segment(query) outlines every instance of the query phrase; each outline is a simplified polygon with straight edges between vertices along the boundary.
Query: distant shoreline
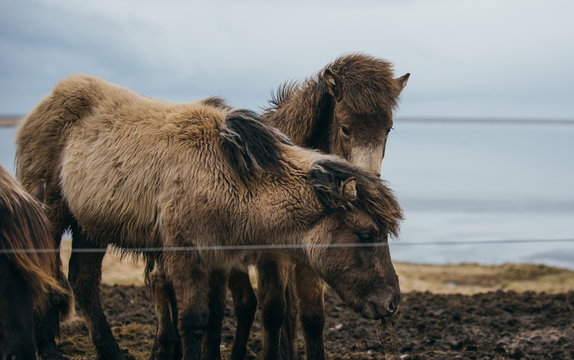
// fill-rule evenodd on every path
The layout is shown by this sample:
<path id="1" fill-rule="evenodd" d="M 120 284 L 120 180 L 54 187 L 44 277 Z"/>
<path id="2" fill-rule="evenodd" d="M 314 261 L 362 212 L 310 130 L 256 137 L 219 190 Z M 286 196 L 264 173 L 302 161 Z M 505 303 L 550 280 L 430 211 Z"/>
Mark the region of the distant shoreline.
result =
<path id="1" fill-rule="evenodd" d="M 0 116 L 0 127 L 7 127 L 16 126 L 19 120 L 23 118 L 23 116 Z"/>
<path id="2" fill-rule="evenodd" d="M 504 118 L 483 118 L 461 117 L 399 117 L 395 118 L 397 122 L 424 123 L 435 123 L 458 124 L 490 124 L 533 125 L 574 125 L 574 119 L 536 119 Z"/>
<path id="3" fill-rule="evenodd" d="M 397 122 L 414 123 L 423 123 L 434 124 L 438 123 L 447 124 L 498 124 L 502 125 L 506 124 L 511 125 L 574 125 L 574 119 L 530 119 L 508 118 L 483 118 L 461 117 L 399 117 L 395 118 Z M 16 126 L 18 123 L 24 116 L 4 116 L 0 115 L 0 127 L 9 127 Z"/>

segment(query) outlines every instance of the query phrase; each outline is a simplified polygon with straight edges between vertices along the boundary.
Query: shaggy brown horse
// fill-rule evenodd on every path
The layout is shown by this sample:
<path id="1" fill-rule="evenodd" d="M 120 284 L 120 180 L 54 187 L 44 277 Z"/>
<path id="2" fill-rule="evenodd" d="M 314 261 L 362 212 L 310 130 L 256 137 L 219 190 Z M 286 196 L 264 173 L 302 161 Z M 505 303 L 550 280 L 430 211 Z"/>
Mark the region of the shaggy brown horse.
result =
<path id="1" fill-rule="evenodd" d="M 36 359 L 36 345 L 34 337 L 33 317 L 35 311 L 41 316 L 45 312 L 50 293 L 57 299 L 65 299 L 68 304 L 67 309 L 70 308 L 71 296 L 70 292 L 61 287 L 53 277 L 57 268 L 55 253 L 48 250 L 53 248 L 48 222 L 40 203 L 24 190 L 10 175 L 4 168 L 0 166 L 0 251 L 0 294 L 0 333 L 0 359 Z M 41 186 L 35 194 L 40 196 Z"/>
<path id="2" fill-rule="evenodd" d="M 379 175 L 388 136 L 393 124 L 393 110 L 397 104 L 398 98 L 410 75 L 406 74 L 394 79 L 391 63 L 362 54 L 351 54 L 337 59 L 323 69 L 315 76 L 300 83 L 287 83 L 282 86 L 263 115 L 265 119 L 287 134 L 298 145 L 340 155 L 354 164 Z M 270 349 L 278 334 L 271 334 L 280 322 L 286 326 L 282 339 L 282 359 L 293 358 L 296 313 L 292 296 L 296 291 L 300 304 L 300 319 L 304 329 L 307 359 L 324 359 L 323 334 L 324 323 L 323 282 L 303 263 L 296 267 L 297 292 L 290 283 L 286 300 L 276 299 L 283 296 L 273 289 L 260 291 L 265 325 L 264 354 L 275 351 Z M 231 354 L 232 359 L 244 359 L 250 329 L 253 321 L 257 303 L 247 272 L 235 269 L 230 274 L 229 286 L 233 296 L 237 324 L 235 339 Z M 158 312 L 159 331 L 154 348 L 161 353 L 162 349 L 172 347 L 174 326 L 170 325 L 173 300 L 169 300 L 169 283 L 160 273 L 155 272 L 153 277 L 147 276 Z M 220 344 L 220 330 L 217 326 L 219 319 L 210 327 L 206 341 L 207 353 L 217 358 Z M 266 274 L 276 265 L 266 262 L 264 266 L 258 263 L 258 274 Z M 287 300 L 287 309 L 276 306 Z M 214 307 L 212 313 L 222 312 Z M 259 279 L 259 284 L 264 283 L 263 279 Z"/>
<path id="3" fill-rule="evenodd" d="M 271 103 L 271 107 L 264 112 L 263 117 L 285 133 L 298 145 L 341 156 L 353 163 L 376 174 L 380 174 L 381 164 L 384 155 L 387 138 L 393 126 L 393 111 L 397 104 L 400 93 L 408 83 L 409 73 L 395 79 L 393 75 L 392 65 L 388 62 L 363 54 L 351 54 L 337 59 L 323 69 L 314 77 L 307 79 L 301 83 L 288 83 L 282 86 Z"/>
<path id="4" fill-rule="evenodd" d="M 386 236 L 397 234 L 402 212 L 392 193 L 377 177 L 338 158 L 295 146 L 281 133 L 249 112 L 233 110 L 214 104 L 214 100 L 192 103 L 170 103 L 141 96 L 126 89 L 89 76 L 74 76 L 60 82 L 54 89 L 26 118 L 18 132 L 17 166 L 19 179 L 28 186 L 42 179 L 46 181 L 46 203 L 50 219 L 59 231 L 72 228 L 73 248 L 104 248 L 109 244 L 136 251 L 148 247 L 165 249 L 156 259 L 171 281 L 177 304 L 177 322 L 185 359 L 200 358 L 202 338 L 209 323 L 209 300 L 224 302 L 225 281 L 229 269 L 244 266 L 246 258 L 257 254 L 245 248 L 233 251 L 217 251 L 226 246 L 250 246 L 291 245 L 288 249 L 264 251 L 265 255 L 257 257 L 276 265 L 280 273 L 292 263 L 305 264 L 336 290 L 349 306 L 370 319 L 393 315 L 399 302 L 398 280 L 390 259 Z M 101 308 L 99 289 L 103 252 L 73 252 L 70 261 L 70 281 L 100 358 L 117 359 L 122 356 Z M 269 272 L 264 279 L 280 281 L 286 277 Z M 174 251 L 183 247 L 190 251 Z"/>
<path id="5" fill-rule="evenodd" d="M 342 156 L 352 163 L 379 175 L 388 137 L 393 125 L 393 110 L 396 106 L 399 95 L 406 86 L 410 73 L 394 79 L 391 63 L 364 54 L 351 54 L 337 59 L 322 70 L 314 77 L 308 79 L 300 84 L 286 83 L 271 102 L 272 106 L 264 112 L 263 117 L 285 133 L 298 145 Z M 295 277 L 300 305 L 300 320 L 303 326 L 307 359 L 324 359 L 323 333 L 324 323 L 323 282 L 303 264 L 295 266 Z M 229 282 L 235 285 L 231 288 L 234 299 L 243 300 L 241 304 L 235 304 L 238 321 L 238 331 L 249 331 L 256 305 L 247 272 L 234 271 Z M 245 333 L 237 333 L 233 351 L 233 359 L 243 359 L 247 338 Z M 291 358 L 293 343 L 284 343 L 289 349 L 283 349 L 284 358 Z M 292 333 L 295 324 L 287 313 L 286 320 L 290 320 Z M 273 300 L 267 299 L 262 304 L 272 304 Z M 276 313 L 279 309 L 271 308 L 266 311 Z M 267 269 L 258 269 L 259 274 Z M 295 313 L 292 307 L 290 313 Z"/>

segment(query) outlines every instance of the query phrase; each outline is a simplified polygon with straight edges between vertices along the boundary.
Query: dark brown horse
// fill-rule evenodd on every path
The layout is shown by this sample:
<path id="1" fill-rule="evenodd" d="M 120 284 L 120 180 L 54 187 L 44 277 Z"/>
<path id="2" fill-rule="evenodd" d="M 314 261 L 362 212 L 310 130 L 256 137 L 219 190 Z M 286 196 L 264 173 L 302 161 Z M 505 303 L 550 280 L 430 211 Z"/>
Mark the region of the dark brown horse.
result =
<path id="1" fill-rule="evenodd" d="M 282 86 L 271 103 L 271 107 L 264 112 L 263 117 L 285 133 L 298 145 L 319 150 L 344 157 L 352 163 L 376 174 L 380 174 L 381 164 L 384 155 L 387 138 L 393 126 L 393 111 L 397 105 L 399 95 L 406 85 L 410 74 L 408 73 L 398 78 L 394 78 L 391 63 L 364 54 L 351 54 L 337 59 L 323 69 L 315 76 L 300 83 L 288 83 Z"/>
<path id="2" fill-rule="evenodd" d="M 70 292 L 61 287 L 54 278 L 58 266 L 55 253 L 48 251 L 53 248 L 48 222 L 40 203 L 24 190 L 10 175 L 4 168 L 0 167 L 0 294 L 0 359 L 36 359 L 36 344 L 34 336 L 34 311 L 40 316 L 44 314 L 50 294 L 60 300 L 65 299 L 68 303 L 67 309 L 70 309 L 71 296 Z M 35 195 L 39 196 L 43 187 L 38 187 Z"/>
<path id="3" fill-rule="evenodd" d="M 392 193 L 377 176 L 361 170 L 339 158 L 295 146 L 280 132 L 248 111 L 231 110 L 212 99 L 193 103 L 170 103 L 138 95 L 129 90 L 89 76 L 75 76 L 64 80 L 28 115 L 17 133 L 17 169 L 24 185 L 46 180 L 46 204 L 49 217 L 56 229 L 54 242 L 59 243 L 62 230 L 72 228 L 73 248 L 104 248 L 109 244 L 140 251 L 147 247 L 165 249 L 154 259 L 170 280 L 175 294 L 176 318 L 185 359 L 199 359 L 202 338 L 210 323 L 210 300 L 222 304 L 229 269 L 243 266 L 249 257 L 262 259 L 277 271 L 265 273 L 261 280 L 274 281 L 273 288 L 285 289 L 289 264 L 303 264 L 334 288 L 348 305 L 366 317 L 379 318 L 394 314 L 399 302 L 398 280 L 390 259 L 386 236 L 397 234 L 402 212 Z M 70 261 L 70 281 L 100 359 L 118 359 L 122 356 L 101 308 L 99 289 L 103 252 L 73 252 Z M 289 249 L 254 252 L 244 246 L 264 247 L 278 244 L 290 245 Z M 217 251 L 224 246 L 240 246 L 243 250 Z M 170 251 L 184 247 L 190 251 Z"/>
<path id="4" fill-rule="evenodd" d="M 285 133 L 298 145 L 342 156 L 357 165 L 378 175 L 385 152 L 386 142 L 393 125 L 393 112 L 401 92 L 406 85 L 410 73 L 394 79 L 391 63 L 362 54 L 353 54 L 338 58 L 314 76 L 299 84 L 289 83 L 282 87 L 268 109 L 264 112 L 263 117 Z M 324 323 L 323 284 L 304 264 L 295 267 L 295 277 L 300 305 L 299 312 L 304 331 L 307 359 L 324 359 L 323 333 Z M 247 272 L 232 272 L 231 282 L 234 299 L 243 299 L 243 303 L 235 305 L 239 321 L 246 321 L 247 325 L 238 324 L 238 329 L 249 329 L 251 321 L 246 317 L 255 312 L 256 300 L 250 287 Z M 234 358 L 242 358 L 246 342 L 246 334 L 236 334 Z M 282 350 L 284 358 L 291 358 L 293 343 L 288 341 L 282 345 L 290 347 Z M 267 298 L 263 302 L 264 312 L 275 313 L 282 310 L 274 308 L 265 309 L 265 304 L 274 302 Z M 295 325 L 288 312 L 285 318 L 292 330 Z M 258 269 L 259 274 L 267 269 Z M 289 303 L 293 305 L 292 298 Z"/>
<path id="5" fill-rule="evenodd" d="M 288 135 L 298 145 L 340 155 L 355 164 L 378 175 L 380 170 L 388 136 L 393 126 L 393 111 L 397 104 L 399 95 L 406 85 L 410 73 L 394 79 L 391 63 L 362 54 L 351 54 L 337 59 L 323 69 L 315 76 L 300 83 L 288 83 L 282 86 L 271 103 L 271 107 L 264 112 L 263 117 Z M 295 267 L 295 277 L 300 305 L 300 317 L 305 337 L 307 359 L 324 359 L 323 334 L 324 323 L 323 282 L 304 263 Z M 294 317 L 296 313 L 292 296 L 295 291 L 291 282 L 286 299 L 272 287 L 273 283 L 259 278 L 259 284 L 270 284 L 271 288 L 260 291 L 263 313 L 265 333 L 263 356 L 275 352 L 274 348 L 278 334 L 275 329 L 281 324 L 285 324 L 282 340 L 282 358 L 287 359 L 294 357 L 293 341 L 295 325 Z M 233 269 L 228 283 L 233 296 L 237 325 L 234 345 L 231 354 L 231 359 L 244 359 L 248 337 L 257 305 L 257 301 L 246 271 Z M 154 295 L 160 327 L 154 348 L 164 349 L 172 347 L 174 327 L 169 325 L 170 315 L 169 285 L 166 279 L 156 272 L 150 288 Z M 220 331 L 217 327 L 220 318 L 208 332 L 206 346 L 208 354 L 215 354 L 219 352 Z M 258 264 L 258 274 L 267 274 L 278 265 L 261 260 Z M 221 309 L 213 308 L 211 313 L 219 313 Z"/>

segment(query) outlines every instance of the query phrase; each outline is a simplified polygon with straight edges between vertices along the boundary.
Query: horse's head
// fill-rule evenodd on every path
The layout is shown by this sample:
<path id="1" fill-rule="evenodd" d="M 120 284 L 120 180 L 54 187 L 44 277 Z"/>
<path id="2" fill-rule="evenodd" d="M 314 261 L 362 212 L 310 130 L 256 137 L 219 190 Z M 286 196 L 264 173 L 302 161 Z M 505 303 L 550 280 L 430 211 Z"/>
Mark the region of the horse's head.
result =
<path id="1" fill-rule="evenodd" d="M 399 95 L 407 83 L 410 73 L 394 79 L 390 63 L 364 55 L 356 54 L 339 58 L 332 64 L 326 67 L 320 76 L 333 100 L 333 111 L 330 131 L 329 152 L 344 157 L 352 163 L 376 174 L 380 174 L 382 160 L 384 156 L 387 139 L 393 125 L 393 110 L 397 103 Z"/>
<path id="2" fill-rule="evenodd" d="M 318 197 L 324 208 L 323 216 L 314 225 L 304 238 L 304 243 L 309 245 L 309 258 L 311 263 L 326 282 L 335 289 L 347 305 L 367 318 L 376 319 L 392 315 L 397 311 L 400 299 L 400 292 L 398 279 L 391 260 L 388 244 L 388 234 L 397 235 L 399 222 L 402 218 L 402 211 L 389 189 L 373 174 L 349 166 L 345 162 L 325 161 L 314 164 L 309 176 Z"/>

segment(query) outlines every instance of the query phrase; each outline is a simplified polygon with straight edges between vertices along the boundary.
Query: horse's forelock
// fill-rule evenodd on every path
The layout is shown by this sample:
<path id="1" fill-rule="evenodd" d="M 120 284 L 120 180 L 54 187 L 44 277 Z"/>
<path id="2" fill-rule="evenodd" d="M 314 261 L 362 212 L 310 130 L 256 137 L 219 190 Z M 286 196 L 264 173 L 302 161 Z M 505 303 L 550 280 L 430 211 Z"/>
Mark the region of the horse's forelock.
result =
<path id="1" fill-rule="evenodd" d="M 360 187 L 358 182 L 357 187 L 363 192 L 359 195 L 358 199 L 361 204 L 361 208 L 372 216 L 379 226 L 383 227 L 388 234 L 397 237 L 400 229 L 400 223 L 403 218 L 403 212 L 396 198 L 390 188 L 387 187 L 383 181 L 375 176 L 374 176 L 365 184 L 364 182 Z"/>
<path id="2" fill-rule="evenodd" d="M 328 69 L 337 75 L 341 82 L 341 90 L 345 95 L 344 100 L 351 110 L 357 113 L 370 112 L 379 112 L 388 109 L 393 110 L 397 105 L 397 99 L 400 92 L 396 87 L 391 63 L 365 54 L 349 54 L 338 58 L 332 63 L 326 66 L 319 75 L 320 79 Z"/>
<path id="3" fill-rule="evenodd" d="M 309 178 L 314 187 L 319 200 L 327 210 L 348 209 L 356 208 L 368 213 L 379 226 L 386 232 L 397 238 L 403 214 L 401 208 L 392 192 L 379 177 L 343 161 L 329 157 L 329 159 L 317 161 L 310 169 Z M 356 183 L 357 199 L 350 204 L 342 192 L 341 185 L 351 177 L 355 178 Z"/>

